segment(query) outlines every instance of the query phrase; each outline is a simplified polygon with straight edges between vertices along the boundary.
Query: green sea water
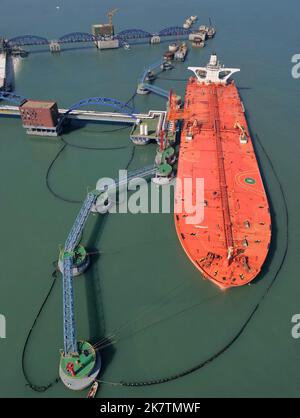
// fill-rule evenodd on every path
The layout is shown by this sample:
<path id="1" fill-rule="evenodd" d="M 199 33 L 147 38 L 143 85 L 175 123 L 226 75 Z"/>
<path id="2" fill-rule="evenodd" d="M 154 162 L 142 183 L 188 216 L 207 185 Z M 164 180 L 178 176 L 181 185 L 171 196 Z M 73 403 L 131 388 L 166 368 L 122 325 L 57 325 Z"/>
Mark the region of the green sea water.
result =
<path id="1" fill-rule="evenodd" d="M 208 2 L 171 0 L 158 1 L 118 0 L 103 3 L 95 0 L 1 0 L 1 35 L 9 38 L 23 34 L 34 34 L 54 39 L 69 32 L 90 31 L 91 24 L 104 21 L 108 8 L 119 7 L 114 19 L 117 32 L 129 28 L 142 28 L 154 33 L 167 26 L 181 25 L 188 16 L 197 14 L 201 25 L 211 17 L 218 33 L 203 49 L 190 49 L 187 61 L 161 76 L 177 80 L 156 80 L 157 85 L 184 94 L 187 65 L 205 65 L 214 50 L 226 66 L 242 68 L 235 78 L 245 106 L 251 131 L 258 135 L 274 166 L 283 188 L 289 212 L 289 239 L 287 256 L 274 284 L 245 330 L 233 345 L 214 361 L 198 371 L 165 384 L 135 388 L 102 384 L 98 397 L 236 396 L 300 396 L 299 368 L 300 341 L 291 337 L 291 316 L 300 312 L 299 249 L 300 236 L 299 197 L 299 103 L 300 81 L 291 77 L 291 56 L 300 52 L 299 37 L 300 4 L 297 0 L 271 1 L 212 0 Z M 106 381 L 147 381 L 177 374 L 207 359 L 227 344 L 239 330 L 274 278 L 285 250 L 286 225 L 283 201 L 278 183 L 262 149 L 256 144 L 258 157 L 272 209 L 273 240 L 269 257 L 259 278 L 252 285 L 223 292 L 202 279 L 185 255 L 177 239 L 172 215 L 115 215 L 91 217 L 84 232 L 82 243 L 101 252 L 85 275 L 74 280 L 77 337 L 95 342 L 117 330 L 120 338 L 102 352 L 103 367 L 100 378 Z M 59 141 L 27 137 L 19 120 L 1 118 L 0 123 L 0 188 L 1 192 L 0 249 L 1 264 L 0 295 L 0 313 L 7 317 L 7 339 L 0 339 L 0 396 L 45 397 L 85 397 L 85 392 L 73 393 L 58 383 L 42 394 L 34 392 L 27 386 L 22 372 L 22 351 L 27 334 L 52 282 L 53 261 L 57 259 L 59 248 L 64 242 L 80 206 L 57 199 L 47 190 L 45 178 L 48 167 L 62 145 Z M 146 44 L 134 45 L 129 52 L 123 49 L 99 52 L 93 46 L 69 49 L 54 56 L 40 46 L 19 62 L 15 74 L 15 90 L 26 97 L 57 100 L 60 107 L 67 107 L 84 97 L 104 96 L 126 101 L 131 97 L 144 67 L 160 58 L 167 47 L 167 42 L 152 47 Z M 50 177 L 51 184 L 57 193 L 70 199 L 81 200 L 101 176 L 115 177 L 119 169 L 126 167 L 132 152 L 128 129 L 112 132 L 100 132 L 114 128 L 107 125 L 88 124 L 64 135 L 70 143 L 95 147 L 117 147 L 122 149 L 93 151 L 67 147 L 56 162 Z M 34 330 L 26 353 L 25 364 L 30 380 L 37 385 L 45 385 L 58 376 L 59 349 L 63 346 L 61 278 L 59 278 Z M 130 166 L 132 170 L 153 163 L 155 145 L 137 148 Z M 165 100 L 152 95 L 136 98 L 136 108 L 140 111 L 165 108 Z"/>

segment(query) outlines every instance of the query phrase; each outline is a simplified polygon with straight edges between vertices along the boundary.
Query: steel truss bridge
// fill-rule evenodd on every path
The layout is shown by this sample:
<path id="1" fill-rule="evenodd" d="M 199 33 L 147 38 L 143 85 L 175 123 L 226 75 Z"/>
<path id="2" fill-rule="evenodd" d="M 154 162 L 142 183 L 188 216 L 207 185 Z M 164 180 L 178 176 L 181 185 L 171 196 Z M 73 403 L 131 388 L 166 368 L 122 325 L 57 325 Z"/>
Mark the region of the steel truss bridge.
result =
<path id="1" fill-rule="evenodd" d="M 44 37 L 28 34 L 14 37 L 4 41 L 4 48 L 8 48 L 28 46 L 33 46 L 50 45 L 50 43 L 54 41 L 60 44 L 85 43 L 94 42 L 107 39 L 100 36 L 94 36 L 93 34 L 85 32 L 73 32 L 62 36 L 57 39 L 48 39 Z M 183 27 L 175 26 L 165 28 L 160 31 L 155 33 L 151 33 L 142 29 L 127 29 L 116 34 L 113 38 L 121 41 L 119 42 L 128 42 L 133 40 L 146 39 L 150 40 L 153 36 L 166 37 L 185 37 L 194 32 L 190 29 L 184 29 Z"/>

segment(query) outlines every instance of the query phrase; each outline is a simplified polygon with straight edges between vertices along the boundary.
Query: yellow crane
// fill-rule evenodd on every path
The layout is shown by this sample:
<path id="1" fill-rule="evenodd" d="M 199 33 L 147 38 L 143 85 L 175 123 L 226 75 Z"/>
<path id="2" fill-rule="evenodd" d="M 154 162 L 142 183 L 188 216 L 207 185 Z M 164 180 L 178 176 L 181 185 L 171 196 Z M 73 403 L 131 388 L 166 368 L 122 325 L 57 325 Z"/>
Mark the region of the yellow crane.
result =
<path id="1" fill-rule="evenodd" d="M 116 7 L 115 9 L 111 10 L 107 13 L 107 16 L 109 20 L 109 24 L 111 25 L 113 24 L 112 19 L 114 15 L 118 10 Z"/>
<path id="2" fill-rule="evenodd" d="M 239 129 L 240 131 L 240 142 L 244 144 L 247 143 L 247 134 L 245 129 L 244 126 L 243 126 L 237 121 L 236 120 L 234 127 L 234 129 Z"/>

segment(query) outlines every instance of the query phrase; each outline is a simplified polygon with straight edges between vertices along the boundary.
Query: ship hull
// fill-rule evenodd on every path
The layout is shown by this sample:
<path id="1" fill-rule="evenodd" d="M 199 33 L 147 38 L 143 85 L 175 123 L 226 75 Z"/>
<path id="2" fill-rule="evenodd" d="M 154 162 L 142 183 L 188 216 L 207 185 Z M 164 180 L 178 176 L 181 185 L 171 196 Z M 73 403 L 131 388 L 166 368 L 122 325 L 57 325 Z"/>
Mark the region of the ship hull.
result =
<path id="1" fill-rule="evenodd" d="M 179 240 L 187 255 L 204 277 L 212 281 L 222 289 L 244 285 L 253 280 L 259 273 L 268 253 L 271 236 L 271 220 L 268 202 L 244 113 L 244 108 L 235 84 L 205 83 L 198 82 L 192 77 L 187 85 L 179 157 L 177 178 L 183 183 L 185 178 L 192 178 L 193 190 L 193 201 L 196 202 L 195 178 L 204 179 L 204 200 L 195 204 L 203 206 L 204 219 L 195 224 L 188 224 L 187 219 L 190 215 L 183 206 L 181 213 L 175 213 L 175 224 Z M 182 198 L 182 191 L 176 187 L 175 199 L 177 204 Z"/>

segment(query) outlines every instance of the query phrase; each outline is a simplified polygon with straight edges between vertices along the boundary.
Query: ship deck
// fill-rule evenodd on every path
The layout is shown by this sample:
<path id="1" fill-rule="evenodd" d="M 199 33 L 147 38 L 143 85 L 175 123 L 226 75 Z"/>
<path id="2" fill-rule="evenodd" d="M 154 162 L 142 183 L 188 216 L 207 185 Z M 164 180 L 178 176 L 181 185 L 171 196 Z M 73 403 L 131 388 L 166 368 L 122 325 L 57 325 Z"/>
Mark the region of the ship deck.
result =
<path id="1" fill-rule="evenodd" d="M 190 78 L 186 91 L 178 169 L 178 179 L 191 177 L 195 186 L 195 178 L 204 178 L 204 201 L 196 203 L 204 205 L 204 218 L 201 223 L 188 224 L 185 219 L 191 215 L 184 212 L 175 214 L 175 223 L 179 239 L 188 256 L 204 276 L 223 288 L 243 285 L 254 279 L 260 271 L 268 252 L 271 236 L 271 222 L 268 203 L 244 113 L 244 108 L 234 82 L 226 85 L 197 83 L 194 78 Z M 246 133 L 247 143 L 240 143 L 241 130 L 235 126 L 237 121 Z M 196 191 L 193 186 L 193 200 L 195 204 Z M 176 189 L 176 200 L 180 199 L 179 191 Z M 188 139 L 188 134 L 192 134 L 192 139 Z"/>

